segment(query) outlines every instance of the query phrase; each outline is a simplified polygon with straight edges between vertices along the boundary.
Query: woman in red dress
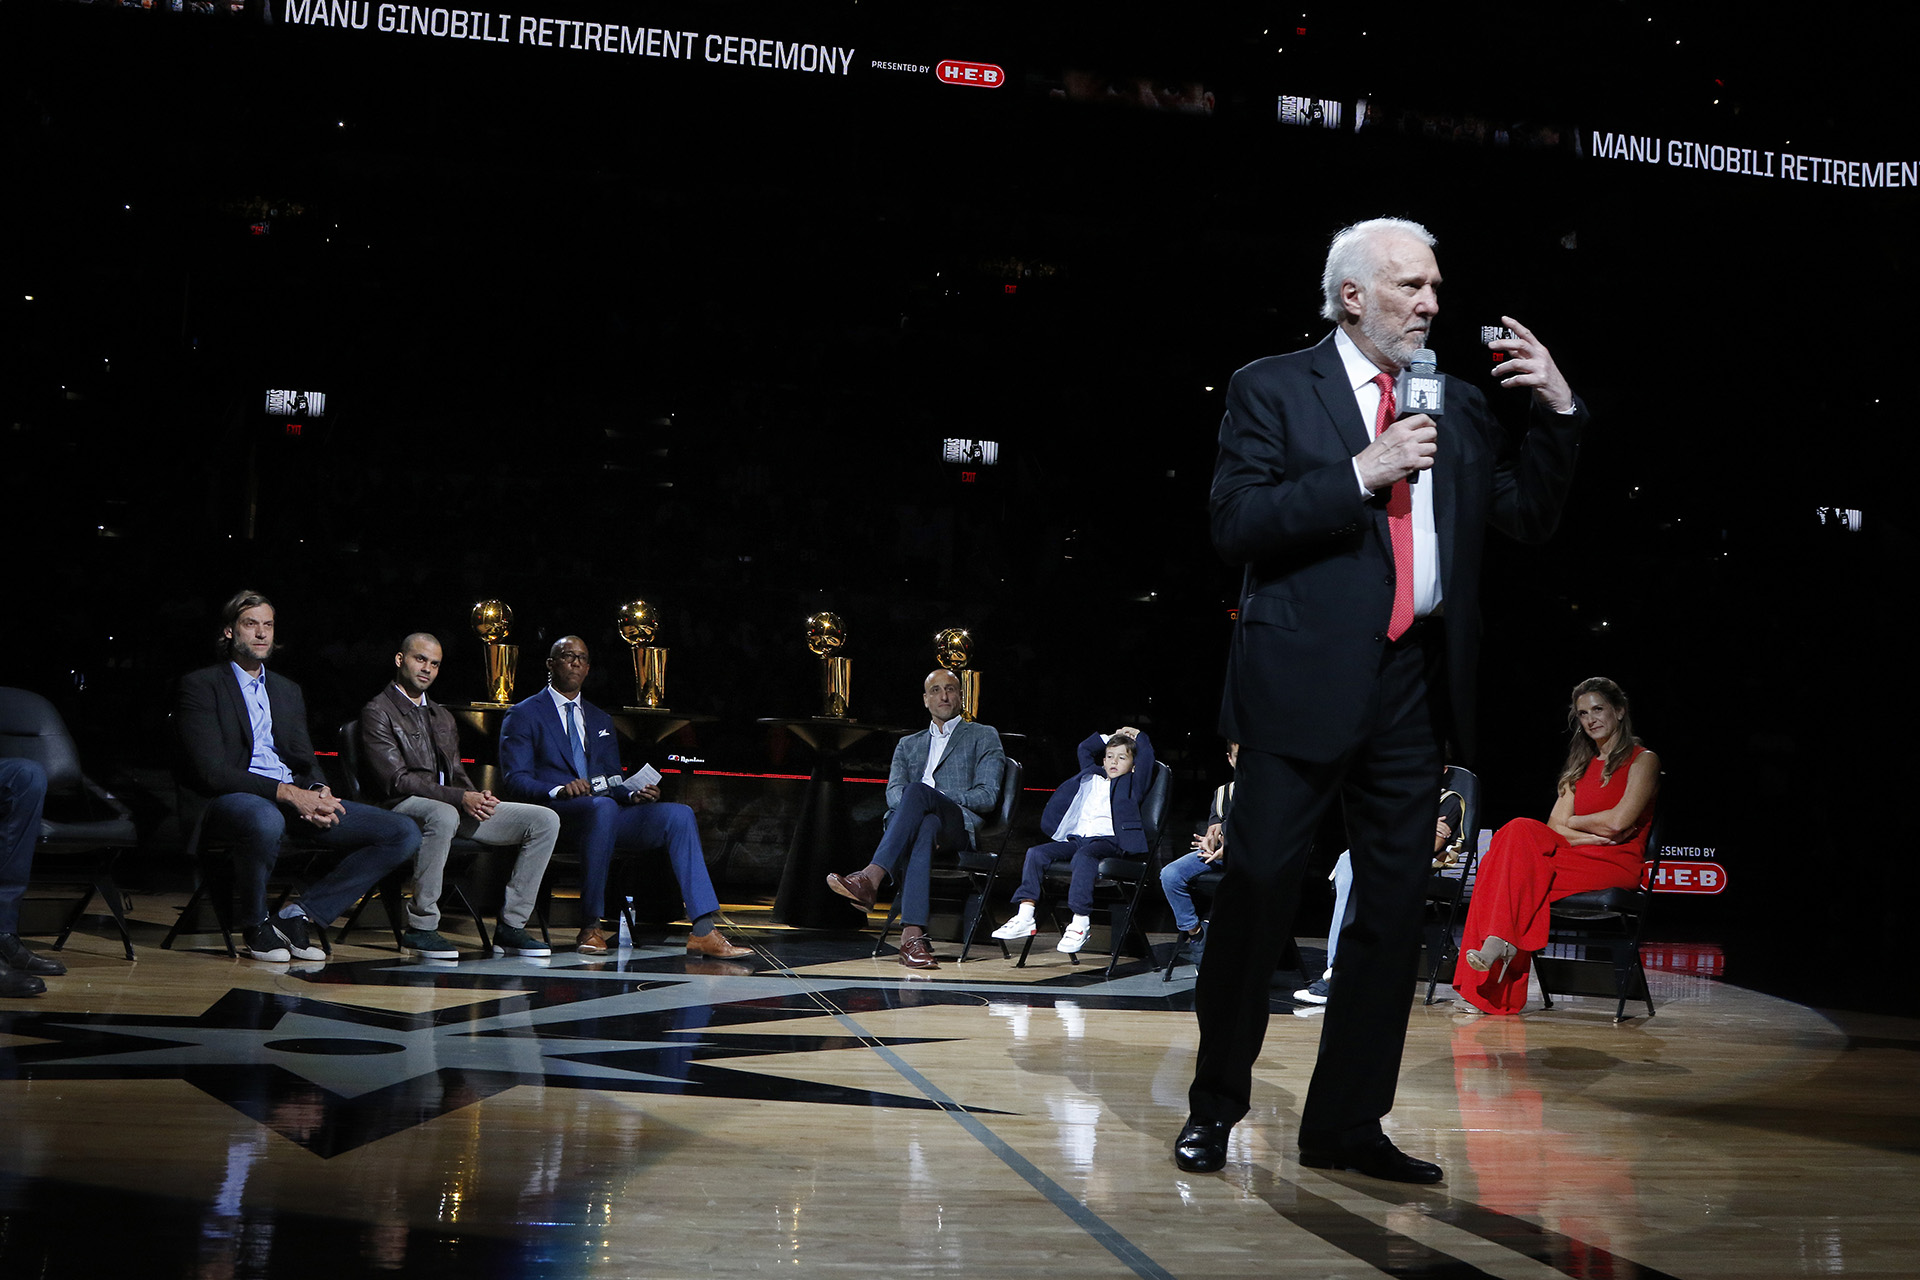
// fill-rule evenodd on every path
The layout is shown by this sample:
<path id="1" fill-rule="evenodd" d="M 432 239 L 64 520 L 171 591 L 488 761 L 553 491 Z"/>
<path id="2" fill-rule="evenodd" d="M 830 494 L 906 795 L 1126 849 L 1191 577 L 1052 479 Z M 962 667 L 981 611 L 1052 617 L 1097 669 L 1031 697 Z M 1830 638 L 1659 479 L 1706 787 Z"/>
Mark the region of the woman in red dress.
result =
<path id="1" fill-rule="evenodd" d="M 1557 800 L 1546 823 L 1519 817 L 1500 828 L 1480 863 L 1462 940 L 1464 965 L 1456 967 L 1455 993 L 1476 1012 L 1517 1015 L 1527 1000 L 1530 957 L 1547 943 L 1550 902 L 1576 893 L 1638 884 L 1643 872 L 1642 859 L 1659 780 L 1659 759 L 1633 735 L 1627 695 L 1610 679 L 1592 677 L 1574 688 L 1568 723 L 1576 730 L 1559 783 Z"/>

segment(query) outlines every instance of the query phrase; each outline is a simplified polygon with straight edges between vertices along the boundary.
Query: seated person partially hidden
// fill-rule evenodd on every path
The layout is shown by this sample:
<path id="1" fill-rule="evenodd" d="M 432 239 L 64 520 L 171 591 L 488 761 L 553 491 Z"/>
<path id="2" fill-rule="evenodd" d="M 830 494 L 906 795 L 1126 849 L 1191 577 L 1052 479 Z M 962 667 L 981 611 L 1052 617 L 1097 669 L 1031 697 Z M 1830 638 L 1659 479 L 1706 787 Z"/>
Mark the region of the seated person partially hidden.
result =
<path id="1" fill-rule="evenodd" d="M 560 816 L 562 846 L 577 850 L 582 864 L 582 926 L 575 944 L 580 954 L 606 954 L 610 945 L 603 915 L 610 864 L 616 850 L 667 853 L 691 926 L 685 949 L 691 955 L 728 959 L 752 955 L 751 949 L 730 944 L 717 928 L 720 904 L 711 883 L 692 810 L 685 805 L 659 802 L 658 784 L 635 788 L 607 781 L 619 777 L 620 763 L 613 719 L 579 695 L 590 668 L 589 648 L 577 635 L 555 641 L 547 661 L 549 687 L 512 707 L 500 728 L 499 762 L 510 797 L 549 806 Z"/>
<path id="2" fill-rule="evenodd" d="M 974 847 L 974 834 L 999 803 L 1005 758 L 998 732 L 989 726 L 961 718 L 960 680 L 948 669 L 931 672 L 923 683 L 923 702 L 932 717 L 929 730 L 904 736 L 893 753 L 887 790 L 888 811 L 885 831 L 869 865 L 856 872 L 826 877 L 833 891 L 853 901 L 863 912 L 872 909 L 883 882 L 891 875 L 900 888 L 902 930 L 898 962 L 912 969 L 939 968 L 924 931 L 930 917 L 930 864 L 933 853 Z"/>
<path id="3" fill-rule="evenodd" d="M 489 791 L 474 788 L 461 760 L 455 719 L 446 708 L 429 700 L 426 693 L 440 672 L 443 650 L 436 638 L 423 632 L 407 635 L 395 657 L 396 678 L 362 708 L 359 719 L 366 787 L 379 804 L 418 823 L 423 836 L 414 866 L 414 893 L 408 904 L 404 946 L 429 959 L 458 959 L 458 948 L 438 932 L 440 898 L 451 841 L 457 835 L 485 844 L 518 850 L 491 945 L 495 954 L 549 956 L 550 948 L 525 929 L 560 829 L 560 816 L 544 805 L 502 802 Z"/>
<path id="4" fill-rule="evenodd" d="M 1342 935 L 1357 913 L 1357 905 L 1351 898 L 1353 878 L 1351 851 L 1343 851 L 1329 876 L 1335 887 L 1335 902 L 1329 932 L 1326 966 L 1322 976 L 1305 987 L 1294 991 L 1293 999 L 1304 1004 L 1324 1006 L 1328 1001 Z M 1442 791 L 1436 821 L 1433 851 L 1436 856 L 1453 838 L 1463 819 L 1463 802 L 1456 792 Z"/>
<path id="5" fill-rule="evenodd" d="M 29 997 L 45 992 L 44 976 L 58 976 L 67 972 L 63 963 L 30 951 L 18 936 L 19 902 L 27 887 L 35 846 L 40 837 L 44 802 L 48 786 L 47 773 L 32 759 L 0 757 L 0 997 Z"/>
<path id="6" fill-rule="evenodd" d="M 1225 853 L 1224 830 L 1232 799 L 1233 785 L 1231 781 L 1215 789 L 1205 833 L 1194 837 L 1193 848 L 1186 854 L 1162 867 L 1161 886 L 1175 917 L 1176 926 L 1190 942 L 1193 963 L 1198 967 L 1203 957 L 1204 925 L 1194 904 L 1190 888 L 1192 881 L 1204 872 L 1223 869 Z M 1229 743 L 1227 755 L 1230 768 L 1237 767 L 1238 743 Z"/>
<path id="7" fill-rule="evenodd" d="M 218 663 L 188 674 L 180 681 L 175 719 L 183 755 L 183 820 L 191 824 L 204 813 L 203 839 L 229 843 L 236 877 L 235 894 L 246 955 L 261 961 L 322 960 L 327 956 L 311 926 L 330 923 L 386 876 L 412 862 L 422 840 L 418 826 L 402 815 L 336 798 L 321 778 L 309 735 L 300 686 L 264 666 L 277 647 L 275 609 L 259 592 L 241 592 L 228 601 L 223 611 Z M 267 881 L 286 837 L 342 855 L 330 872 L 272 918 L 266 907 Z"/>
<path id="8" fill-rule="evenodd" d="M 1138 729 L 1124 726 L 1110 735 L 1093 734 L 1077 747 L 1082 771 L 1057 787 L 1042 814 L 1041 829 L 1052 834 L 1052 841 L 1027 849 L 1022 881 L 1016 893 L 1017 912 L 992 935 L 1006 941 L 1036 934 L 1035 908 L 1046 866 L 1063 859 L 1072 859 L 1068 903 L 1072 917 L 1055 950 L 1072 955 L 1084 947 L 1089 931 L 1097 869 L 1102 858 L 1122 853 L 1145 857 L 1149 849 L 1139 807 L 1154 778 L 1154 755 L 1149 737 Z"/>

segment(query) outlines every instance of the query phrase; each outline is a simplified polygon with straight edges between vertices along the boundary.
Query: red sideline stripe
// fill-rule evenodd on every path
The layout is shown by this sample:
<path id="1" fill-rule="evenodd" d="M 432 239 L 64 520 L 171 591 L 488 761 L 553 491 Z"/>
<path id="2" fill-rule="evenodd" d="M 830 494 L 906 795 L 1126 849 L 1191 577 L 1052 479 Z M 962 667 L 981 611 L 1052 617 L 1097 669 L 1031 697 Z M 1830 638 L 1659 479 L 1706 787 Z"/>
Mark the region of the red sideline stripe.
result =
<path id="1" fill-rule="evenodd" d="M 810 775 L 782 773 L 763 773 L 728 771 L 692 770 L 693 776 L 707 776 L 774 779 L 781 780 L 810 780 Z M 889 779 L 873 777 L 846 777 L 843 781 L 873 784 L 885 784 Z M 678 769 L 664 772 L 679 772 Z"/>

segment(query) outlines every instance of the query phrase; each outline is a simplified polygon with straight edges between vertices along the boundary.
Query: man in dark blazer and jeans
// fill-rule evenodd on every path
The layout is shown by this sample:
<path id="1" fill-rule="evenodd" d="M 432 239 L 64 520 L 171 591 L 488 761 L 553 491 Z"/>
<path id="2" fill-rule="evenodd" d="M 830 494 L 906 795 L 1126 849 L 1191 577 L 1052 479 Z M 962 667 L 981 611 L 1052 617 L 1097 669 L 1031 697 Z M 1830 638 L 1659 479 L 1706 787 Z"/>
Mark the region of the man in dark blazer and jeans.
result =
<path id="1" fill-rule="evenodd" d="M 420 844 L 420 828 L 402 815 L 336 798 L 321 777 L 310 740 L 303 695 L 298 685 L 264 666 L 275 649 L 275 612 L 271 602 L 257 592 L 241 592 L 228 601 L 222 613 L 221 661 L 182 678 L 174 716 L 183 754 L 183 819 L 191 824 L 203 811 L 205 837 L 230 842 L 236 877 L 235 896 L 247 955 L 260 961 L 321 960 L 326 955 L 309 926 L 329 924 L 388 874 L 411 862 Z M 272 919 L 266 908 L 267 881 L 286 835 L 343 856 L 330 872 Z"/>
<path id="2" fill-rule="evenodd" d="M 1337 329 L 1312 349 L 1258 360 L 1235 373 L 1228 390 L 1210 504 L 1214 546 L 1246 571 L 1228 662 L 1221 734 L 1242 744 L 1225 842 L 1233 850 L 1210 923 L 1208 955 L 1195 989 L 1201 1036 L 1188 1120 L 1174 1147 L 1180 1168 L 1208 1172 L 1224 1164 L 1229 1129 L 1249 1111 L 1253 1069 L 1267 1026 L 1270 975 L 1290 932 L 1313 833 L 1329 803 L 1342 800 L 1352 848 L 1357 918 L 1345 935 L 1298 1135 L 1301 1163 L 1407 1182 L 1440 1182 L 1440 1166 L 1406 1156 L 1382 1132 L 1380 1120 L 1391 1108 L 1405 1038 L 1422 894 L 1431 859 L 1434 785 L 1446 741 L 1471 754 L 1483 534 L 1488 523 L 1522 541 L 1543 541 L 1558 523 L 1587 414 L 1544 346 L 1519 322 L 1502 318 L 1516 336 L 1490 342 L 1504 385 L 1530 390 L 1528 430 L 1517 460 L 1497 459 L 1498 429 L 1477 389 L 1447 378 L 1443 416 L 1397 416 L 1393 379 L 1426 344 L 1441 281 L 1430 234 L 1416 223 L 1384 218 L 1346 229 L 1332 241 L 1323 273 L 1323 314 Z"/>

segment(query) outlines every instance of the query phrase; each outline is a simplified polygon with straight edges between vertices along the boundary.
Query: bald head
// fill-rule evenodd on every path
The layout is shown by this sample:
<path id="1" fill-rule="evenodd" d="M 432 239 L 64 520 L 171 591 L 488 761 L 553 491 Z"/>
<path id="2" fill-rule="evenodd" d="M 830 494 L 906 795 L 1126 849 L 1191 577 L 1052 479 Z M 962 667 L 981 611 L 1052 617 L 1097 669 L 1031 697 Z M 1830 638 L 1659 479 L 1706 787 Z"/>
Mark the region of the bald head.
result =
<path id="1" fill-rule="evenodd" d="M 547 666 L 551 686 L 569 699 L 579 691 L 590 670 L 590 655 L 585 642 L 575 635 L 562 636 L 551 646 Z"/>
<path id="2" fill-rule="evenodd" d="M 426 632 L 415 632 L 404 638 L 394 659 L 396 670 L 395 682 L 416 702 L 421 699 L 439 674 L 443 655 L 442 647 L 435 637 Z"/>
<path id="3" fill-rule="evenodd" d="M 953 672 L 943 669 L 937 669 L 927 675 L 923 683 L 923 701 L 933 720 L 943 724 L 961 713 L 960 681 Z"/>

